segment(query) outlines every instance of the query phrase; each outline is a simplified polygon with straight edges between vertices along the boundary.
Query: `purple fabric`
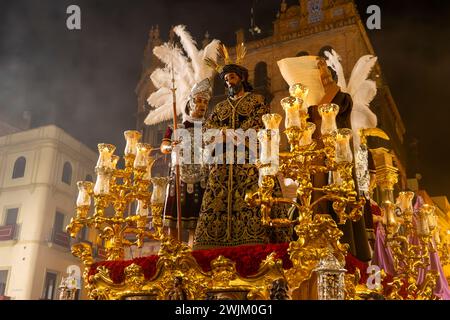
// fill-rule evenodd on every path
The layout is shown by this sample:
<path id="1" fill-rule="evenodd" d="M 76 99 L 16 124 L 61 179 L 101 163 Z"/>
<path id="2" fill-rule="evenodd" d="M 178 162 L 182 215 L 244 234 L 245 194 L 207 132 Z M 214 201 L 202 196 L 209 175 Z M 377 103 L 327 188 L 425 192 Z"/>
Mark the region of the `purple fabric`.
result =
<path id="1" fill-rule="evenodd" d="M 446 279 L 440 259 L 438 254 L 436 250 L 432 250 L 435 252 L 430 252 L 430 265 L 424 269 L 423 268 L 419 269 L 419 275 L 417 283 L 418 285 L 422 284 L 425 278 L 426 273 L 431 270 L 439 272 L 439 277 L 437 280 L 436 287 L 434 293 L 436 296 L 443 300 L 450 300 L 450 291 L 447 279 Z M 416 202 L 414 206 L 414 214 L 417 214 L 420 209 L 423 205 L 424 201 L 422 197 L 418 196 Z M 418 244 L 419 240 L 416 236 L 411 239 L 411 244 Z M 432 243 L 433 249 L 437 247 L 432 239 Z M 416 217 L 415 216 L 413 220 L 414 222 Z"/>
<path id="2" fill-rule="evenodd" d="M 435 289 L 434 294 L 443 300 L 450 300 L 450 291 L 447 279 L 446 279 L 438 253 L 436 251 L 432 253 L 430 253 L 430 265 L 428 269 L 433 270 L 437 270 L 439 273 L 439 277 L 437 281 L 437 284 Z"/>
<path id="3" fill-rule="evenodd" d="M 381 222 L 377 222 L 376 224 L 375 241 L 374 252 L 372 261 L 372 265 L 376 265 L 381 268 L 384 269 L 387 274 L 393 276 L 395 275 L 394 267 L 393 258 L 390 248 L 385 244 L 385 239 L 386 237 L 384 228 Z"/>

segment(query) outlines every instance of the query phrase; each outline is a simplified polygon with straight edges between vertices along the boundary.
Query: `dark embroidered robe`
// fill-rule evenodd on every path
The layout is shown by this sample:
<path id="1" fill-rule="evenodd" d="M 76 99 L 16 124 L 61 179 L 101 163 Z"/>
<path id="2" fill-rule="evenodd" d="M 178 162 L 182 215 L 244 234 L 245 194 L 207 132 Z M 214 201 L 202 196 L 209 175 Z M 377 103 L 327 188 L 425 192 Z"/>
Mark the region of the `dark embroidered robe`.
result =
<path id="1" fill-rule="evenodd" d="M 247 161 L 243 164 L 227 164 L 225 160 L 222 164 L 216 164 L 210 165 L 209 175 L 194 239 L 194 249 L 264 243 L 289 241 L 286 229 L 280 232 L 264 227 L 261 222 L 260 207 L 252 208 L 247 205 L 244 199 L 247 191 L 255 191 L 258 187 L 258 180 L 259 176 L 258 169 Z M 252 128 L 256 130 L 264 128 L 262 120 L 263 115 L 270 112 L 270 108 L 265 103 L 262 95 L 247 92 L 243 97 L 237 100 L 228 99 L 217 104 L 204 126 L 205 129 L 239 129 L 246 130 Z M 287 213 L 285 206 L 275 206 L 272 211 L 272 216 L 285 217 Z M 275 196 L 281 196 L 281 187 L 277 184 Z M 249 149 L 245 147 L 246 160 L 249 156 Z M 236 148 L 234 148 L 234 156 L 236 161 Z"/>

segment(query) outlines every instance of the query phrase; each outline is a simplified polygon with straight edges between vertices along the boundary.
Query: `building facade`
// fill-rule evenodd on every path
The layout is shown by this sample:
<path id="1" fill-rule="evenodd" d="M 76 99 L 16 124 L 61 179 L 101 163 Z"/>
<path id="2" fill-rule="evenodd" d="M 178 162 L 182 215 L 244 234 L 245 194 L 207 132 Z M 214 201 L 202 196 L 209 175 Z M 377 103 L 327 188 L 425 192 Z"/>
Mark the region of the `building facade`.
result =
<path id="1" fill-rule="evenodd" d="M 66 226 L 75 212 L 77 189 L 76 182 L 80 180 L 92 180 L 97 156 L 93 151 L 54 125 L 50 125 L 34 129 L 18 132 L 0 137 L 0 296 L 7 296 L 13 299 L 57 299 L 58 295 L 57 288 L 69 265 L 80 265 L 80 261 L 71 254 L 70 245 L 72 241 L 65 231 Z M 80 240 L 88 239 L 85 231 Z"/>

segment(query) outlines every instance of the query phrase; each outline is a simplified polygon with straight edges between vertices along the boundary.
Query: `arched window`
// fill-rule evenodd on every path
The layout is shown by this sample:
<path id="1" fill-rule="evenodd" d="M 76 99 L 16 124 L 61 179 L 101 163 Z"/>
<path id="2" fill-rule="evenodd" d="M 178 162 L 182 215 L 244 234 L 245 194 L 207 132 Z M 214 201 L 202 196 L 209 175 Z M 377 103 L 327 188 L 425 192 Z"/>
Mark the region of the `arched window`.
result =
<path id="1" fill-rule="evenodd" d="M 89 174 L 87 174 L 85 178 L 85 181 L 93 182 L 93 179 L 91 175 Z"/>
<path id="2" fill-rule="evenodd" d="M 267 68 L 267 64 L 264 62 L 258 62 L 255 67 L 254 74 L 254 84 L 255 88 L 260 87 L 265 87 L 267 84 L 268 77 Z"/>
<path id="3" fill-rule="evenodd" d="M 72 173 L 72 167 L 70 163 L 69 162 L 65 162 L 63 168 L 62 178 L 62 182 L 67 183 L 65 184 L 71 185 Z"/>
<path id="4" fill-rule="evenodd" d="M 306 51 L 301 51 L 297 53 L 296 56 L 297 57 L 305 56 L 309 56 L 310 54 Z"/>
<path id="5" fill-rule="evenodd" d="M 26 164 L 26 158 L 24 157 L 20 157 L 15 161 L 14 165 L 12 179 L 14 179 L 24 177 L 25 170 Z"/>

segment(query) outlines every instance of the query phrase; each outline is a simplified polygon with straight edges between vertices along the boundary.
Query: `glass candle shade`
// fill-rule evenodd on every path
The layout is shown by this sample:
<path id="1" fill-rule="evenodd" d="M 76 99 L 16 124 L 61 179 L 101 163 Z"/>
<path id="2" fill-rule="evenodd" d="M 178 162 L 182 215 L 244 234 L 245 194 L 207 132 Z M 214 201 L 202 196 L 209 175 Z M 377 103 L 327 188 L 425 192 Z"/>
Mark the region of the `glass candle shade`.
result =
<path id="1" fill-rule="evenodd" d="M 304 146 L 309 145 L 313 142 L 312 137 L 316 129 L 316 125 L 315 124 L 311 122 L 307 122 L 304 130 L 301 137 L 300 142 L 299 142 L 301 146 Z"/>
<path id="2" fill-rule="evenodd" d="M 413 211 L 413 205 L 412 201 L 414 197 L 414 192 L 408 191 L 403 191 L 405 192 L 400 192 L 398 197 L 397 198 L 397 205 L 404 214 L 404 212 L 408 212 L 412 213 Z"/>
<path id="3" fill-rule="evenodd" d="M 92 183 L 94 182 L 86 181 L 78 181 L 77 184 L 78 190 L 79 190 L 76 202 L 77 207 L 90 207 L 91 203 L 91 199 L 90 194 L 92 193 L 94 184 Z"/>
<path id="4" fill-rule="evenodd" d="M 149 161 L 150 153 L 152 149 L 151 145 L 146 143 L 137 143 L 136 148 L 137 150 L 136 155 L 133 166 L 137 169 L 138 168 L 147 168 Z"/>
<path id="5" fill-rule="evenodd" d="M 266 164 L 270 162 L 271 157 L 270 142 L 270 134 L 268 130 L 260 130 L 257 135 L 260 145 L 259 143 L 260 149 L 260 154 L 259 159 L 262 164 Z"/>
<path id="6" fill-rule="evenodd" d="M 114 152 L 116 148 L 115 146 L 111 144 L 101 143 L 102 144 L 98 144 L 99 157 L 96 166 L 98 168 L 111 168 L 112 164 L 111 163 L 111 159 Z"/>
<path id="7" fill-rule="evenodd" d="M 428 208 L 423 208 L 428 205 L 424 205 L 420 210 L 418 216 L 416 220 L 416 227 L 417 235 L 420 236 L 427 236 L 430 234 L 430 230 L 428 222 Z"/>
<path id="8" fill-rule="evenodd" d="M 274 114 L 266 114 L 262 116 L 262 120 L 266 129 L 277 130 L 279 129 L 279 126 L 282 119 L 282 116 L 276 113 L 272 113 Z"/>
<path id="9" fill-rule="evenodd" d="M 398 223 L 396 217 L 395 210 L 395 206 L 392 202 L 388 201 L 384 201 L 384 216 L 385 222 L 389 232 L 394 233 L 396 233 L 398 229 Z"/>
<path id="10" fill-rule="evenodd" d="M 116 155 L 112 155 L 111 158 L 111 169 L 116 170 L 118 162 L 120 159 L 120 157 Z"/>
<path id="11" fill-rule="evenodd" d="M 169 178 L 167 177 L 155 177 L 150 179 L 153 185 L 153 190 L 151 198 L 151 204 L 164 204 L 165 200 L 166 191 L 168 182 L 169 182 Z"/>
<path id="12" fill-rule="evenodd" d="M 336 140 L 336 163 L 348 162 L 352 162 L 353 158 L 353 157 L 350 145 L 350 140 L 352 137 L 352 131 L 351 129 L 343 128 L 345 129 L 340 129 L 337 131 Z"/>
<path id="13" fill-rule="evenodd" d="M 109 194 L 110 190 L 110 177 L 106 170 L 102 169 L 97 170 L 97 179 L 93 190 L 95 195 L 105 195 Z"/>
<path id="14" fill-rule="evenodd" d="M 124 135 L 126 140 L 126 146 L 124 152 L 125 156 L 132 155 L 136 155 L 137 151 L 137 144 L 140 139 L 142 135 L 139 131 L 132 130 L 124 131 Z"/>
<path id="15" fill-rule="evenodd" d="M 336 117 L 339 111 L 339 106 L 335 104 L 323 104 L 319 106 L 318 111 L 321 117 L 322 117 L 321 132 L 322 135 L 329 134 L 337 130 L 336 119 Z"/>
<path id="16" fill-rule="evenodd" d="M 441 240 L 439 232 L 436 231 L 434 234 L 434 241 L 436 245 L 440 245 L 441 244 Z"/>
<path id="17" fill-rule="evenodd" d="M 136 215 L 143 216 L 147 217 L 149 214 L 149 208 L 145 206 L 145 202 L 142 200 L 137 200 L 136 213 Z"/>
<path id="18" fill-rule="evenodd" d="M 424 213 L 424 214 L 427 218 L 428 228 L 429 226 L 430 231 L 433 231 L 437 226 L 437 218 L 435 213 L 436 207 L 431 205 L 425 204 L 424 204 L 421 209 Z"/>
<path id="19" fill-rule="evenodd" d="M 281 100 L 281 103 L 284 110 L 286 114 L 285 122 L 285 126 L 287 130 L 289 128 L 296 127 L 301 128 L 301 116 L 303 100 L 300 99 L 295 97 L 286 97 Z"/>
<path id="20" fill-rule="evenodd" d="M 337 185 L 341 185 L 343 181 L 339 172 L 337 171 L 333 171 L 332 174 L 332 183 L 336 184 Z"/>
<path id="21" fill-rule="evenodd" d="M 153 164 L 154 163 L 156 159 L 152 157 L 149 157 L 148 163 L 146 169 L 146 170 L 142 178 L 144 180 L 150 180 L 152 176 L 151 177 Z"/>
<path id="22" fill-rule="evenodd" d="M 300 98 L 301 100 L 306 101 L 306 100 L 309 90 L 306 86 L 300 83 L 295 83 L 289 87 L 289 92 L 292 97 Z"/>

